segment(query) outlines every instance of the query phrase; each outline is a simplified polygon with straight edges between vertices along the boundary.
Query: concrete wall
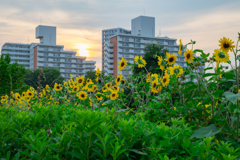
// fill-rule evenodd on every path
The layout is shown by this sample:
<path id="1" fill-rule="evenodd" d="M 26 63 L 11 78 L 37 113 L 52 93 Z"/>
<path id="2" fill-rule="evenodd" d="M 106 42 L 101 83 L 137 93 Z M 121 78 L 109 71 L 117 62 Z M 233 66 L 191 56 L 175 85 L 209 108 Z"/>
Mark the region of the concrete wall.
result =
<path id="1" fill-rule="evenodd" d="M 137 35 L 147 37 L 155 37 L 155 17 L 139 16 L 139 17 L 132 19 L 131 22 L 132 33 L 133 35 Z"/>
<path id="2" fill-rule="evenodd" d="M 45 44 L 52 45 L 56 45 L 56 27 L 49 26 L 45 26 L 39 25 L 36 29 L 36 38 L 40 39 L 40 43 Z"/>

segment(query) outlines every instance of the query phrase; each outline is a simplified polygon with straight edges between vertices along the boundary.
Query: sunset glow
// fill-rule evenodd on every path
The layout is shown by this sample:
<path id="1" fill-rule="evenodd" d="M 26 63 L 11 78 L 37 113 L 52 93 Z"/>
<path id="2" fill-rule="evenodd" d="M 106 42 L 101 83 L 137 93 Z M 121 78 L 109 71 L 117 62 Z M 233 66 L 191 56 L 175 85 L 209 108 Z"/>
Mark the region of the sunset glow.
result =
<path id="1" fill-rule="evenodd" d="M 75 49 L 76 47 L 78 51 L 78 55 L 80 56 L 84 56 L 89 57 L 89 50 L 88 52 L 89 45 L 87 44 L 79 43 L 81 44 L 76 44 Z"/>

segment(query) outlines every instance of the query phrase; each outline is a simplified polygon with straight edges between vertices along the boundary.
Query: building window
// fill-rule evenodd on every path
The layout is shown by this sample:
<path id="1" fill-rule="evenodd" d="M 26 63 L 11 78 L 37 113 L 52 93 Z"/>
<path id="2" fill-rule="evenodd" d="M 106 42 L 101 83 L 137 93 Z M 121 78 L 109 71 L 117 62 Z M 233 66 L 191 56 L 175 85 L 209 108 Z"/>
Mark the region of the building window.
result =
<path id="1" fill-rule="evenodd" d="M 60 58 L 53 58 L 53 61 L 57 61 L 60 62 Z"/>
<path id="2" fill-rule="evenodd" d="M 60 66 L 60 63 L 54 63 L 53 66 Z"/>
<path id="3" fill-rule="evenodd" d="M 71 59 L 65 59 L 65 62 L 71 62 Z"/>
<path id="4" fill-rule="evenodd" d="M 71 57 L 71 54 L 65 54 L 65 57 Z"/>
<path id="5" fill-rule="evenodd" d="M 44 58 L 44 61 L 48 61 L 48 58 Z"/>
<path id="6" fill-rule="evenodd" d="M 71 69 L 65 69 L 65 72 L 71 72 Z"/>
<path id="7" fill-rule="evenodd" d="M 48 53 L 44 53 L 44 56 L 48 56 Z"/>
<path id="8" fill-rule="evenodd" d="M 140 50 L 135 49 L 134 52 L 135 53 L 140 53 Z"/>
<path id="9" fill-rule="evenodd" d="M 174 45 L 174 42 L 170 41 L 169 44 L 170 45 Z"/>
<path id="10" fill-rule="evenodd" d="M 122 43 L 122 46 L 127 46 L 128 48 L 129 44 L 127 43 Z"/>
<path id="11" fill-rule="evenodd" d="M 138 44 L 134 44 L 134 47 L 140 47 L 142 45 Z"/>
<path id="12" fill-rule="evenodd" d="M 60 54 L 58 53 L 54 53 L 53 56 L 58 56 L 59 58 Z"/>
<path id="13" fill-rule="evenodd" d="M 134 38 L 134 42 L 140 42 L 140 39 L 138 38 Z"/>
<path id="14" fill-rule="evenodd" d="M 44 66 L 48 66 L 48 63 L 44 63 Z"/>
<path id="15" fill-rule="evenodd" d="M 48 48 L 44 48 L 44 51 L 48 51 Z"/>
<path id="16" fill-rule="evenodd" d="M 60 49 L 56 48 L 54 48 L 53 51 L 60 51 Z"/>
<path id="17" fill-rule="evenodd" d="M 123 41 L 129 41 L 129 38 L 122 38 Z"/>
<path id="18" fill-rule="evenodd" d="M 71 67 L 71 64 L 65 64 L 65 67 Z"/>

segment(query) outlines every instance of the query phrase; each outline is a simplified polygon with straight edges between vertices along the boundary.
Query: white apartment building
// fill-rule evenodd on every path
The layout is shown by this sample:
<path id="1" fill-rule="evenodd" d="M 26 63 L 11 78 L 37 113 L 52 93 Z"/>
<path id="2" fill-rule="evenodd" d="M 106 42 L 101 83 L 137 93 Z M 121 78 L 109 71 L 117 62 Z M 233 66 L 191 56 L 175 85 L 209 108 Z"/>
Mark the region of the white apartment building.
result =
<path id="1" fill-rule="evenodd" d="M 40 43 L 23 44 L 19 43 L 5 43 L 2 47 L 1 54 L 5 55 L 9 52 L 11 59 L 11 63 L 17 62 L 18 64 L 22 65 L 27 69 L 32 69 L 34 70 L 38 68 L 49 67 L 59 68 L 62 76 L 65 80 L 69 79 L 71 73 L 75 77 L 81 75 L 85 75 L 86 71 L 94 70 L 96 62 L 94 61 L 86 61 L 86 57 L 82 56 L 76 56 L 77 52 L 73 50 L 74 51 L 70 51 L 64 50 L 64 45 L 56 45 L 56 27 L 46 26 L 39 25 L 36 29 L 36 38 L 40 39 Z"/>
<path id="2" fill-rule="evenodd" d="M 118 70 L 118 62 L 120 62 L 122 57 L 128 59 L 129 63 L 134 63 L 134 56 L 142 56 L 146 53 L 144 53 L 145 44 L 150 43 L 154 43 L 163 45 L 171 54 L 174 53 L 177 55 L 177 60 L 175 64 L 184 67 L 186 67 L 185 59 L 183 54 L 178 56 L 179 45 L 176 44 L 177 39 L 170 38 L 166 37 L 155 37 L 155 17 L 139 16 L 139 17 L 132 19 L 131 25 L 132 31 L 127 32 L 132 34 L 119 33 L 108 37 L 103 38 L 103 52 L 102 56 L 103 62 L 102 69 L 107 75 L 112 74 L 115 78 L 118 74 L 122 73 L 126 79 L 128 77 L 127 70 L 121 71 Z M 103 30 L 103 34 L 107 30 Z M 109 30 L 114 30 L 113 28 Z M 132 73 L 129 71 L 130 75 Z"/>

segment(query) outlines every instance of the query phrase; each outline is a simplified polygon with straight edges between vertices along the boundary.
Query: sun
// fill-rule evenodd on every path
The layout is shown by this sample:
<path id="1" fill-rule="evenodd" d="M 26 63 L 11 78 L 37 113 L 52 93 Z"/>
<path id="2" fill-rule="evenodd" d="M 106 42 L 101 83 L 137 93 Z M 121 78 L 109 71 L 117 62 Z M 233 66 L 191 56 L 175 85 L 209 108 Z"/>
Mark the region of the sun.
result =
<path id="1" fill-rule="evenodd" d="M 89 50 L 88 52 L 89 45 L 87 44 L 80 43 L 75 45 L 77 46 L 75 48 L 79 49 L 78 50 L 78 55 L 80 56 L 84 56 L 88 57 L 89 55 Z"/>

